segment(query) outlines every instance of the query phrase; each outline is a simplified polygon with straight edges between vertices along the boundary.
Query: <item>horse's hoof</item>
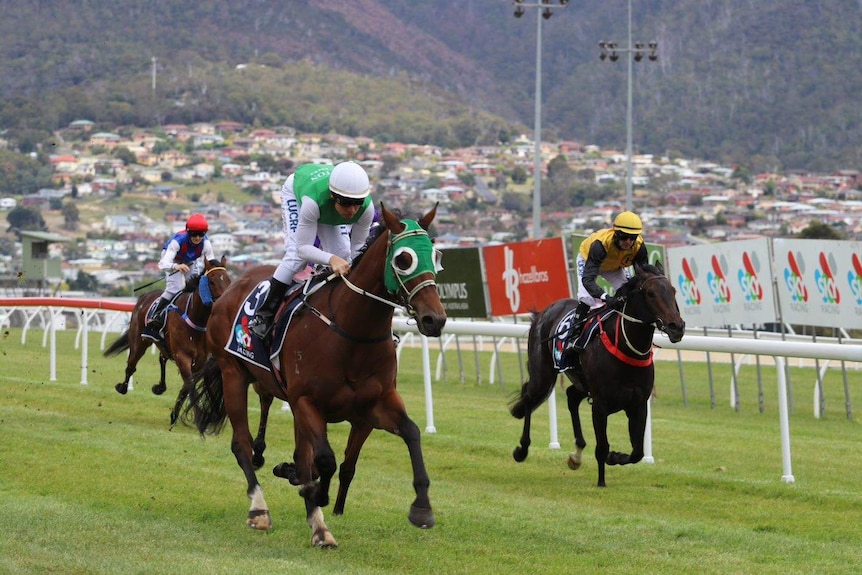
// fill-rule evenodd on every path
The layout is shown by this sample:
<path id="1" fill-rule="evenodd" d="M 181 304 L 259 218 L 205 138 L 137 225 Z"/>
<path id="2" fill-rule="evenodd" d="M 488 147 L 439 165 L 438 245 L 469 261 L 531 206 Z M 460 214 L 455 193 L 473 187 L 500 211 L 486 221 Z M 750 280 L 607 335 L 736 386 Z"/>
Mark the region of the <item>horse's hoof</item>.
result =
<path id="1" fill-rule="evenodd" d="M 265 461 L 264 456 L 257 454 L 253 454 L 252 459 L 252 464 L 255 470 L 259 470 L 264 465 Z"/>
<path id="2" fill-rule="evenodd" d="M 317 548 L 326 549 L 333 549 L 338 547 L 338 543 L 332 535 L 330 531 L 326 530 L 314 532 L 312 539 L 312 546 Z"/>
<path id="3" fill-rule="evenodd" d="M 625 465 L 630 463 L 630 454 L 611 451 L 606 459 L 606 463 L 609 465 Z"/>
<path id="4" fill-rule="evenodd" d="M 528 450 L 519 446 L 513 450 L 513 457 L 515 461 L 520 463 L 526 460 L 528 454 Z"/>
<path id="5" fill-rule="evenodd" d="M 273 475 L 282 478 L 287 479 L 291 485 L 300 485 L 300 483 L 297 476 L 295 464 L 290 462 L 283 462 L 273 467 Z"/>
<path id="6" fill-rule="evenodd" d="M 581 466 L 581 462 L 580 458 L 575 457 L 576 454 L 570 453 L 567 460 L 567 464 L 570 470 L 578 470 Z"/>
<path id="7" fill-rule="evenodd" d="M 269 531 L 272 527 L 272 523 L 271 516 L 268 510 L 259 510 L 257 511 L 250 511 L 247 520 L 247 525 L 251 528 L 257 530 Z"/>
<path id="8" fill-rule="evenodd" d="M 432 509 L 427 509 L 419 508 L 415 506 L 411 506 L 410 512 L 408 516 L 410 523 L 419 528 L 424 529 L 430 529 L 436 524 Z"/>
<path id="9" fill-rule="evenodd" d="M 122 395 L 128 394 L 127 393 L 128 389 L 128 385 L 123 383 L 119 383 L 115 385 L 115 390 Z"/>
<path id="10" fill-rule="evenodd" d="M 166 386 L 160 385 L 154 385 L 151 389 L 153 394 L 158 395 L 162 395 L 166 390 Z"/>

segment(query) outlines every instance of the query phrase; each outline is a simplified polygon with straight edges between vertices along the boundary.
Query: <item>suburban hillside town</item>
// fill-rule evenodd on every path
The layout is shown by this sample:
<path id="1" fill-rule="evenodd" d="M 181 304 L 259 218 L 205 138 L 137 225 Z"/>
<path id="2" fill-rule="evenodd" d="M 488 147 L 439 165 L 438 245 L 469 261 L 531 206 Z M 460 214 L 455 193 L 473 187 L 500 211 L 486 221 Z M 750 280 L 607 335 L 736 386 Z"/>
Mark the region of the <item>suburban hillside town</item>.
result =
<path id="1" fill-rule="evenodd" d="M 530 239 L 535 143 L 525 136 L 502 145 L 450 149 L 329 134 L 298 133 L 290 128 L 253 128 L 233 122 L 162 126 L 159 131 L 125 128 L 112 132 L 96 131 L 94 123 L 80 119 L 56 134 L 56 148 L 50 155 L 54 187 L 29 195 L 0 198 L 0 216 L 21 205 L 41 212 L 50 231 L 69 239 L 50 244 L 51 256 L 62 259 L 63 278 L 73 281 L 81 270 L 95 277 L 100 285 L 125 290 L 143 278 L 158 276 L 156 262 L 163 243 L 194 212 L 204 213 L 210 224 L 209 236 L 217 254 L 227 254 L 232 264 L 239 267 L 279 261 L 283 247 L 278 191 L 294 166 L 309 162 L 336 163 L 350 158 L 363 164 L 375 185 L 374 201 L 411 215 L 440 202 L 434 228 L 438 247 L 451 248 Z M 816 221 L 833 229 L 839 237 L 858 241 L 862 235 L 862 175 L 854 169 L 827 174 L 801 173 L 750 173 L 742 168 L 677 157 L 639 154 L 632 156 L 633 206 L 644 220 L 648 242 L 672 246 L 769 236 L 792 237 Z M 616 213 L 625 209 L 627 162 L 625 153 L 571 141 L 541 143 L 543 192 L 542 233 L 545 237 L 588 232 L 607 225 Z M 20 261 L 20 243 L 0 253 L 0 275 L 13 275 Z M 225 185 L 244 192 L 244 201 L 232 201 L 225 192 L 210 189 Z M 71 202 L 79 208 L 74 222 L 64 221 L 61 205 Z M 582 205 L 573 206 L 572 193 L 582 194 Z M 578 189 L 564 187 L 577 180 Z"/>

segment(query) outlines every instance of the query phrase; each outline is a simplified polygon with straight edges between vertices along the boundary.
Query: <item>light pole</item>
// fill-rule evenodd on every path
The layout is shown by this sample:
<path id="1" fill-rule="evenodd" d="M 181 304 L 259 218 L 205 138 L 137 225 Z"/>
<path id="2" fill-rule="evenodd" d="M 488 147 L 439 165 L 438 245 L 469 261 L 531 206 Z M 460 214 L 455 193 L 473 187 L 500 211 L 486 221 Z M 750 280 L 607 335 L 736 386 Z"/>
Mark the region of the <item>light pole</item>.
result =
<path id="1" fill-rule="evenodd" d="M 541 66 L 542 44 L 542 20 L 548 20 L 553 14 L 553 8 L 564 8 L 570 0 L 543 0 L 539 2 L 525 2 L 521 0 L 514 0 L 515 9 L 514 16 L 521 19 L 525 12 L 525 8 L 534 8 L 542 10 L 541 17 L 537 17 L 536 73 L 535 82 L 535 103 L 534 136 L 535 143 L 534 158 L 534 188 L 532 210 L 532 219 L 533 239 L 540 239 L 541 231 L 541 88 L 542 70 Z"/>
<path id="2" fill-rule="evenodd" d="M 633 205 L 633 187 L 632 180 L 633 176 L 632 159 L 632 93 L 633 62 L 640 62 L 646 54 L 650 62 L 658 59 L 657 49 L 659 45 L 654 41 L 648 43 L 638 42 L 632 45 L 632 11 L 631 0 L 628 0 L 628 47 L 620 50 L 616 42 L 600 42 L 599 45 L 601 49 L 600 60 L 609 59 L 612 63 L 617 61 L 620 53 L 632 54 L 627 60 L 627 80 L 626 157 L 627 164 L 626 183 L 626 210 L 632 211 Z"/>

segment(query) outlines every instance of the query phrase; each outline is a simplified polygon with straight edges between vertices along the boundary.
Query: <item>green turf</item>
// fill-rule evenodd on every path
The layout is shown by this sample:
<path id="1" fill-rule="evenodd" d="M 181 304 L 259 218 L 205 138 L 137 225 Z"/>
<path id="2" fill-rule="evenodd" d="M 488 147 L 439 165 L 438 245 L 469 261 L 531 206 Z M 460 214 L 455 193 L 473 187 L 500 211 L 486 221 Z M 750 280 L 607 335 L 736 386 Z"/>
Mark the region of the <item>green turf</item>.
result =
<path id="1" fill-rule="evenodd" d="M 462 384 L 456 354 L 447 354 L 446 380 L 433 383 L 435 434 L 422 433 L 437 526 L 430 530 L 415 529 L 405 519 L 413 497 L 409 460 L 401 439 L 375 431 L 364 448 L 343 517 L 324 512 L 340 548 L 326 551 L 311 548 L 302 503 L 294 488 L 270 473 L 272 465 L 289 457 L 293 447 L 291 415 L 275 403 L 268 436 L 267 463 L 259 475 L 275 524 L 269 535 L 247 529 L 245 483 L 230 451 L 230 426 L 219 436 L 203 439 L 189 427 L 167 428 L 179 378 L 171 363 L 166 394 L 158 398 L 148 389 L 157 379 L 157 358 L 145 356 L 129 395 L 117 395 L 112 386 L 123 378 L 124 359 L 100 357 L 97 337 L 90 339 L 88 386 L 80 385 L 80 355 L 71 332 L 59 333 L 57 381 L 49 381 L 48 352 L 35 331 L 22 347 L 18 330 L 12 330 L 0 343 L 0 573 L 357 573 L 361 574 L 562 573 L 855 573 L 862 564 L 862 458 L 858 454 L 862 431 L 857 421 L 846 418 L 842 373 L 830 370 L 825 379 L 827 414 L 819 421 L 812 416 L 814 370 L 793 369 L 795 409 L 790 418 L 795 484 L 783 483 L 775 373 L 763 368 L 764 412 L 758 410 L 756 368 L 744 367 L 740 374 L 741 410 L 728 407 L 729 365 L 713 365 L 716 405 L 712 408 L 705 365 L 685 363 L 687 407 L 683 403 L 676 362 L 658 362 L 658 395 L 652 405 L 654 464 L 607 468 L 607 489 L 598 489 L 588 408 L 582 407 L 589 445 L 582 470 L 570 472 L 564 462 L 572 443 L 563 393 L 557 392 L 561 450 L 548 449 L 548 409 L 543 405 L 536 413 L 530 458 L 520 465 L 510 457 L 522 426 L 505 408 L 521 377 L 516 354 L 503 354 L 503 382 L 488 383 L 489 355 L 481 353 L 482 383 L 476 384 L 472 352 L 463 355 L 467 376 Z M 403 351 L 399 387 L 413 419 L 423 431 L 427 425 L 421 363 L 417 350 Z M 612 448 L 628 450 L 624 417 L 616 414 L 609 425 Z M 343 452 L 348 426 L 339 423 L 330 427 L 331 443 L 339 455 Z M 861 402 L 862 372 L 850 371 L 851 401 Z"/>

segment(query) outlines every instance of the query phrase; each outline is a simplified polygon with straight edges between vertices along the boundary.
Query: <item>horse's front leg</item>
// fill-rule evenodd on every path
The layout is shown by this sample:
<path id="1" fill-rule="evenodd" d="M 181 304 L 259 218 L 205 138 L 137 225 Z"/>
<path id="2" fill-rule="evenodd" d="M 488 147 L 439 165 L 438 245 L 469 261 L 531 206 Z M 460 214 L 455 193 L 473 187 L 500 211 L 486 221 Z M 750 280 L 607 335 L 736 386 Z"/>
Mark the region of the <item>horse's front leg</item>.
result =
<path id="1" fill-rule="evenodd" d="M 424 461 L 421 445 L 421 438 L 419 428 L 408 416 L 402 399 L 394 388 L 378 404 L 378 408 L 375 413 L 380 428 L 400 436 L 406 444 L 410 456 L 413 474 L 413 484 L 416 497 L 411 505 L 408 517 L 409 522 L 418 528 L 431 528 L 436 524 L 430 501 L 429 494 L 430 481 Z"/>
<path id="2" fill-rule="evenodd" d="M 414 478 L 413 485 L 417 496 L 411 506 L 408 518 L 413 525 L 420 528 L 432 528 L 435 524 L 435 518 L 431 506 L 428 492 L 430 486 L 430 482 L 424 462 L 421 446 L 419 427 L 404 413 L 401 418 L 398 425 L 399 432 L 406 444 L 410 455 Z"/>
<path id="3" fill-rule="evenodd" d="M 571 470 L 575 470 L 579 469 L 582 463 L 582 454 L 586 444 L 582 429 L 579 413 L 579 407 L 582 401 L 587 397 L 587 393 L 583 391 L 573 384 L 566 389 L 568 411 L 570 412 L 575 441 L 575 451 L 569 454 L 567 461 L 567 465 Z"/>
<path id="4" fill-rule="evenodd" d="M 326 423 L 314 407 L 311 401 L 303 397 L 292 403 L 294 410 L 295 449 L 294 456 L 297 480 L 301 486 L 299 492 L 305 503 L 306 509 L 306 521 L 312 531 L 312 546 L 325 548 L 337 546 L 337 542 L 326 525 L 321 507 L 327 505 L 329 497 L 328 491 L 336 469 L 335 457 L 326 437 Z M 315 469 L 319 475 L 319 481 L 315 481 Z"/>
<path id="5" fill-rule="evenodd" d="M 408 517 L 409 522 L 418 528 L 431 528 L 436 524 L 428 493 L 430 482 L 424 462 L 421 445 L 421 438 L 418 426 L 408 416 L 402 399 L 393 386 L 379 401 L 372 414 L 376 420 L 374 426 L 401 437 L 407 446 L 410 456 L 413 474 L 413 484 L 416 497 L 411 505 Z"/>
<path id="6" fill-rule="evenodd" d="M 611 451 L 608 456 L 608 465 L 618 465 L 635 464 L 642 460 L 644 455 L 644 437 L 646 425 L 647 413 L 647 408 L 645 400 L 643 403 L 635 406 L 625 411 L 628 418 L 628 429 L 632 452 L 629 454 Z"/>
<path id="7" fill-rule="evenodd" d="M 365 442 L 373 429 L 370 425 L 352 424 L 345 452 L 345 458 L 340 467 L 339 474 L 339 487 L 335 505 L 333 511 L 335 515 L 339 515 L 343 514 L 344 508 L 349 487 L 355 475 L 357 461 L 362 448 Z"/>

